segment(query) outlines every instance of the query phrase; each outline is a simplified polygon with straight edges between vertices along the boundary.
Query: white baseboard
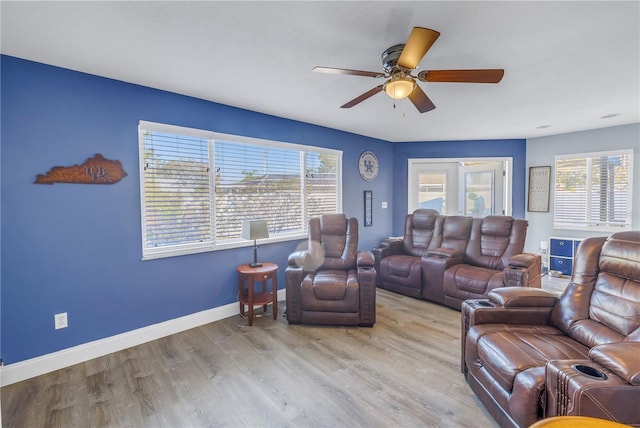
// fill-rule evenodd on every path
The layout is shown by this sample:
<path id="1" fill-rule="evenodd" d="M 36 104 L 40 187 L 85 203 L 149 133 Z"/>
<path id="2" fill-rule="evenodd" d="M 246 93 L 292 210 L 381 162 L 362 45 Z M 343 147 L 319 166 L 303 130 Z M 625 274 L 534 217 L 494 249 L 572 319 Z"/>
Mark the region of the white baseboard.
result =
<path id="1" fill-rule="evenodd" d="M 239 303 L 236 302 L 222 306 L 181 317 L 102 339 L 86 343 L 34 358 L 6 365 L 0 370 L 0 386 L 5 386 L 53 371 L 61 369 L 134 346 L 174 334 L 238 314 Z M 285 290 L 281 288 L 278 292 L 278 301 L 285 300 Z"/>

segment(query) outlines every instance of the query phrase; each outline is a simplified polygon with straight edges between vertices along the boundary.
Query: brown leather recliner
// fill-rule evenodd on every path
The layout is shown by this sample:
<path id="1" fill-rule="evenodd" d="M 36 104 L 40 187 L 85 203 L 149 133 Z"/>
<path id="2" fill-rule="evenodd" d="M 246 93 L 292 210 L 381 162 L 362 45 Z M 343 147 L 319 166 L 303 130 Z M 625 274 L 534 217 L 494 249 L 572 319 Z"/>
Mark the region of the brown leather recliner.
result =
<path id="1" fill-rule="evenodd" d="M 348 218 L 343 214 L 329 214 L 310 219 L 309 228 L 308 250 L 293 252 L 289 257 L 288 266 L 285 272 L 286 282 L 286 316 L 289 324 L 320 324 L 374 326 L 376 309 L 376 273 L 373 255 L 367 251 L 358 252 L 358 224 L 356 218 Z"/>
<path id="2" fill-rule="evenodd" d="M 489 293 L 488 300 L 466 300 L 462 307 L 462 370 L 471 388 L 501 427 L 525 427 L 542 418 L 565 415 L 580 415 L 612 420 L 640 427 L 640 231 L 616 233 L 607 238 L 588 238 L 578 248 L 570 284 L 559 298 L 543 290 L 518 287 L 498 288 Z"/>

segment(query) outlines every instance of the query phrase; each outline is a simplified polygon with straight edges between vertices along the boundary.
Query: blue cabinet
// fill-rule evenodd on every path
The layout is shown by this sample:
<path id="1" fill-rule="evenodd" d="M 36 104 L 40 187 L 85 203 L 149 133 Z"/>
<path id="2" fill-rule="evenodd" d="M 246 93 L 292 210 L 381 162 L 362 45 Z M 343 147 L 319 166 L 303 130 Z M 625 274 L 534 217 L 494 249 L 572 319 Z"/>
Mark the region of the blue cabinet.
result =
<path id="1" fill-rule="evenodd" d="M 549 255 L 549 264 L 550 270 L 554 270 L 562 272 L 563 275 L 570 276 L 572 273 L 573 262 L 577 248 L 581 241 L 581 239 L 569 238 L 559 238 L 551 237 L 549 246 L 550 250 Z"/>

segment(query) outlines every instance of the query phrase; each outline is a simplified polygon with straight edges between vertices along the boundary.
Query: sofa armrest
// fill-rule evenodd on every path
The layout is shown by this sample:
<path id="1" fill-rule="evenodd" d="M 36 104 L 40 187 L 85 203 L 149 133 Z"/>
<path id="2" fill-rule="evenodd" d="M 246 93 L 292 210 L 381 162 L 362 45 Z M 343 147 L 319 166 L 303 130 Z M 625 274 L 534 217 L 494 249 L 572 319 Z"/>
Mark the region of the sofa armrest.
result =
<path id="1" fill-rule="evenodd" d="M 545 290 L 533 288 L 511 287 L 503 287 L 492 290 L 488 295 L 489 300 L 495 304 L 507 308 L 514 308 L 535 307 L 550 308 L 554 306 L 557 300 L 555 295 Z"/>
<path id="2" fill-rule="evenodd" d="M 373 249 L 372 251 L 377 261 L 389 256 L 402 253 L 402 238 L 387 238 L 380 242 L 379 246 Z"/>
<path id="3" fill-rule="evenodd" d="M 521 253 L 510 258 L 508 266 L 504 268 L 504 285 L 508 287 L 513 286 L 541 288 L 541 256 L 539 255 L 527 253 Z"/>
<path id="4" fill-rule="evenodd" d="M 591 349 L 588 356 L 594 361 L 617 375 L 632 385 L 636 386 L 640 386 L 640 342 L 619 342 L 596 346 Z"/>
<path id="5" fill-rule="evenodd" d="M 461 251 L 445 248 L 437 248 L 429 251 L 427 256 L 443 258 L 449 259 L 453 259 L 458 257 L 462 257 L 463 253 Z"/>
<path id="6" fill-rule="evenodd" d="M 364 267 L 365 268 L 371 268 L 375 266 L 375 261 L 374 257 L 372 253 L 368 251 L 359 251 L 357 255 L 357 266 L 360 268 Z"/>
<path id="7" fill-rule="evenodd" d="M 376 271 L 380 272 L 380 264 L 381 260 L 392 255 L 401 254 L 402 252 L 402 238 L 394 237 L 389 237 L 380 242 L 379 246 L 372 249 L 372 253 L 374 257 L 375 261 L 375 267 Z M 381 287 L 382 285 L 380 276 L 378 276 L 376 286 Z"/>
<path id="8" fill-rule="evenodd" d="M 360 326 L 372 327 L 375 323 L 376 309 L 376 285 L 377 273 L 374 264 L 374 258 L 370 251 L 359 251 L 357 258 L 357 272 L 360 295 Z"/>
<path id="9" fill-rule="evenodd" d="M 309 256 L 309 255 L 308 251 L 304 250 L 302 251 L 296 251 L 290 254 L 288 258 L 288 265 L 294 267 L 303 267 Z"/>
<path id="10" fill-rule="evenodd" d="M 302 322 L 301 297 L 301 284 L 305 276 L 305 273 L 302 267 L 295 266 L 290 264 L 285 270 L 286 304 L 286 317 L 289 324 L 298 324 Z"/>
<path id="11" fill-rule="evenodd" d="M 473 299 L 464 301 L 462 305 L 463 330 L 479 324 L 512 324 L 549 325 L 551 313 L 557 299 L 555 295 L 540 289 L 536 289 L 517 287 L 502 287 L 491 291 L 488 296 L 488 300 L 484 299 Z"/>
<path id="12" fill-rule="evenodd" d="M 546 395 L 545 400 L 545 417 L 561 416 L 588 416 L 615 421 L 622 424 L 637 426 L 640 420 L 640 407 L 637 400 L 640 395 L 640 386 L 631 384 L 606 367 L 587 359 L 574 359 L 570 360 L 551 360 L 546 363 L 545 374 Z M 590 371 L 584 373 L 585 368 Z"/>
<path id="13" fill-rule="evenodd" d="M 509 260 L 509 266 L 514 267 L 527 268 L 531 266 L 536 263 L 536 259 L 540 258 L 540 256 L 535 254 L 527 253 L 522 253 L 511 257 Z"/>
<path id="14" fill-rule="evenodd" d="M 403 239 L 403 237 L 388 237 L 381 241 L 379 246 L 382 247 L 401 248 Z"/>

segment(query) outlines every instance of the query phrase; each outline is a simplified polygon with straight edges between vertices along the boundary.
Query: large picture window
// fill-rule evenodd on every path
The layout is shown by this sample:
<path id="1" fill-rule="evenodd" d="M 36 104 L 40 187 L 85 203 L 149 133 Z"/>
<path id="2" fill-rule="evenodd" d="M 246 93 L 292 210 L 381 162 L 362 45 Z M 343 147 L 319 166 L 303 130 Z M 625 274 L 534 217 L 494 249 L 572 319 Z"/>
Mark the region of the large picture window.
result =
<path id="1" fill-rule="evenodd" d="M 268 221 L 270 241 L 305 238 L 309 218 L 323 214 L 341 212 L 341 151 L 244 137 L 141 121 L 139 127 L 140 168 L 143 260 L 234 247 L 248 244 L 241 237 L 242 219 L 259 219 Z"/>
<path id="2" fill-rule="evenodd" d="M 556 156 L 555 163 L 554 218 L 554 228 L 608 231 L 626 230 L 631 228 L 633 150 L 628 150 Z"/>

